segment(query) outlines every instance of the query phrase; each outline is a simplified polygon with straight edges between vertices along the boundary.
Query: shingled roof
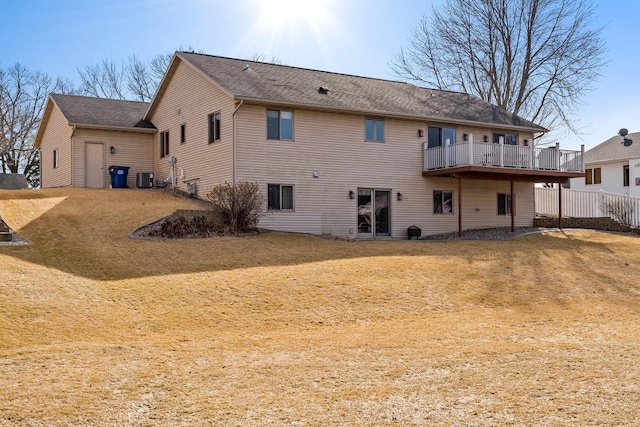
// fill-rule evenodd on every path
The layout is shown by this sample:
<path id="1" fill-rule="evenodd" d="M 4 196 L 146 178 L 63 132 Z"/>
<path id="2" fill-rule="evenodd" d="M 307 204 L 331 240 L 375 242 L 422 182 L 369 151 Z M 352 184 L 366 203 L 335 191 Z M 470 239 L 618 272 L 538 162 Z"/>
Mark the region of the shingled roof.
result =
<path id="1" fill-rule="evenodd" d="M 605 162 L 622 161 L 630 159 L 640 158 L 640 132 L 630 133 L 626 136 L 627 142 L 623 141 L 623 137 L 619 135 L 614 136 L 585 152 L 585 163 L 594 163 Z"/>
<path id="2" fill-rule="evenodd" d="M 496 126 L 525 128 L 534 132 L 544 132 L 546 129 L 473 96 L 462 93 L 423 88 L 407 83 L 264 63 L 186 52 L 177 52 L 171 67 L 176 67 L 177 58 L 189 64 L 234 99 L 242 99 L 249 102 L 258 102 L 328 110 L 446 122 L 469 122 Z M 168 82 L 164 81 L 152 103 L 146 117 L 148 119 Z M 171 68 L 164 80 L 169 80 L 172 72 Z M 320 88 L 327 89 L 324 94 Z"/>
<path id="3" fill-rule="evenodd" d="M 142 119 L 150 103 L 142 102 L 118 100 L 71 95 L 51 94 L 52 99 L 65 117 L 70 125 L 101 127 L 138 128 L 155 129 L 152 123 Z"/>

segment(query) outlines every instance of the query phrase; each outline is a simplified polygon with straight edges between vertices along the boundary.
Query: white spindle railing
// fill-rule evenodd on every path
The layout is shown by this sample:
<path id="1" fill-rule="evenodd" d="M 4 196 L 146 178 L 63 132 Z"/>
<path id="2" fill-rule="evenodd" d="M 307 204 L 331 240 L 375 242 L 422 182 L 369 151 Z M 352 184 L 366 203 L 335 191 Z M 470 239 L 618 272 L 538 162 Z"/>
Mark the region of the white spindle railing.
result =
<path id="1" fill-rule="evenodd" d="M 499 144 L 489 143 L 473 143 L 473 135 L 468 134 L 468 141 L 458 144 L 450 144 L 448 139 L 443 146 L 429 147 L 424 143 L 424 159 L 423 166 L 424 170 L 430 170 L 474 165 L 507 168 L 519 168 L 541 170 L 571 172 L 584 172 L 583 156 L 584 148 L 580 151 L 570 150 L 561 150 L 557 143 L 555 147 L 537 148 L 526 146 L 504 144 L 502 137 Z"/>

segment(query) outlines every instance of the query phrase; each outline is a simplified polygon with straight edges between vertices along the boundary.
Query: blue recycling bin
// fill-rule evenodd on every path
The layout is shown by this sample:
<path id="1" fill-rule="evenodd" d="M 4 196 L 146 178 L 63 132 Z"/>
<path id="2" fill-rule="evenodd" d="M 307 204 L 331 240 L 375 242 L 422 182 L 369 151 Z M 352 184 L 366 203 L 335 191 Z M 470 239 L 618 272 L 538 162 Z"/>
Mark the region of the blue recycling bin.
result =
<path id="1" fill-rule="evenodd" d="M 127 183 L 126 185 L 129 167 L 117 166 L 111 166 L 108 168 L 111 178 L 111 184 L 112 188 L 128 188 Z"/>

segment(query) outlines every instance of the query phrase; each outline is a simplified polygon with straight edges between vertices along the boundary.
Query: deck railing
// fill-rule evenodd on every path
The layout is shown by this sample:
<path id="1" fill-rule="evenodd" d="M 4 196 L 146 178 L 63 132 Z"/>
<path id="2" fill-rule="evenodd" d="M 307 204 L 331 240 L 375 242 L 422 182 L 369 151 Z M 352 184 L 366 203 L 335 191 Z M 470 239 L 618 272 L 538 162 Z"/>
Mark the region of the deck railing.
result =
<path id="1" fill-rule="evenodd" d="M 424 143 L 424 160 L 423 167 L 425 171 L 465 166 L 480 166 L 504 168 L 517 168 L 539 170 L 571 172 L 584 172 L 584 146 L 581 151 L 569 150 L 561 150 L 558 143 L 555 147 L 536 148 L 532 146 L 508 145 L 500 137 L 500 143 L 473 143 L 473 136 L 469 134 L 468 141 L 458 144 L 450 144 L 447 139 L 444 146 L 429 147 Z"/>

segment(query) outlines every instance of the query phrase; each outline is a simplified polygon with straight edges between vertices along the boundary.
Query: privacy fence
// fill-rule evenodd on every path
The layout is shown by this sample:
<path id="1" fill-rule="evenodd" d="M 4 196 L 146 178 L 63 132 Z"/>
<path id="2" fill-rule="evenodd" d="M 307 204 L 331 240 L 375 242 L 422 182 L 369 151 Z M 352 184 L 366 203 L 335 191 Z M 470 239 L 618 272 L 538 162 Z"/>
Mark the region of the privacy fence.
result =
<path id="1" fill-rule="evenodd" d="M 594 192 L 579 190 L 562 189 L 562 217 L 587 218 L 610 217 L 624 226 L 634 228 L 640 227 L 640 199 L 606 192 Z M 559 214 L 559 206 L 558 189 L 535 187 L 535 200 L 536 214 L 556 216 Z"/>

